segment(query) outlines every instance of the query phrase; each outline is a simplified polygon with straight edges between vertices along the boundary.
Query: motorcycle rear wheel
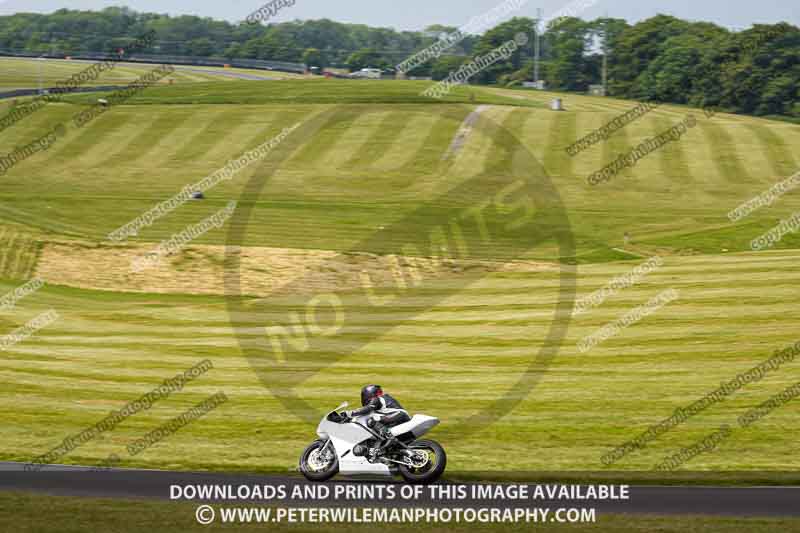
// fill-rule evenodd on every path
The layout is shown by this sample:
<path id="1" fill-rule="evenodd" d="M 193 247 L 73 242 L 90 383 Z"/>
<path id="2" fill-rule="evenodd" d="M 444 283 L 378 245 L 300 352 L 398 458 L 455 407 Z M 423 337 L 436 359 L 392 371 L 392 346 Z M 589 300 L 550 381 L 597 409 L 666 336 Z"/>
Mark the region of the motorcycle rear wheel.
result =
<path id="1" fill-rule="evenodd" d="M 325 452 L 326 460 L 320 457 L 320 453 L 325 446 L 326 441 L 318 440 L 310 444 L 304 451 L 300 459 L 299 468 L 304 477 L 310 481 L 320 482 L 328 480 L 338 473 L 339 469 L 338 458 L 331 442 Z"/>
<path id="2" fill-rule="evenodd" d="M 423 466 L 419 468 L 414 468 L 404 465 L 400 465 L 398 469 L 401 475 L 407 483 L 418 484 L 423 484 L 432 483 L 439 479 L 445 470 L 447 460 L 444 448 L 437 442 L 433 440 L 417 440 L 408 447 L 413 450 L 420 450 L 428 453 L 428 462 Z"/>

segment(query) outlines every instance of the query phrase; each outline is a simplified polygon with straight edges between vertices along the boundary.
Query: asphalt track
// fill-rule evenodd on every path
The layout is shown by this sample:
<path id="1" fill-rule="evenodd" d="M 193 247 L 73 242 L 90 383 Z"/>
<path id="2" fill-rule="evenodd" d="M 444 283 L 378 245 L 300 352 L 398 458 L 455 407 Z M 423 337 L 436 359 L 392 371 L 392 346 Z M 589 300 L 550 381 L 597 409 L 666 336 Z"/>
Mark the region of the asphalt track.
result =
<path id="1" fill-rule="evenodd" d="M 434 506 L 463 506 L 490 505 L 494 507 L 564 507 L 595 508 L 599 513 L 677 515 L 693 514 L 748 517 L 765 516 L 800 516 L 800 487 L 697 487 L 675 486 L 631 486 L 629 490 L 630 498 L 626 500 L 473 500 L 432 500 L 424 498 L 407 504 Z M 235 487 L 239 485 L 285 485 L 289 488 L 306 482 L 300 477 L 289 475 L 262 475 L 199 473 L 128 469 L 109 469 L 99 471 L 88 467 L 48 466 L 39 471 L 26 472 L 22 463 L 0 462 L 0 491 L 36 492 L 54 495 L 102 498 L 137 498 L 170 499 L 170 485 L 215 485 Z M 347 480 L 339 477 L 327 484 L 357 484 L 374 483 L 387 484 L 386 480 Z M 293 502 L 294 507 L 324 505 L 325 500 L 310 502 Z M 338 500 L 336 505 L 358 505 L 364 501 L 343 502 Z M 236 505 L 237 501 L 225 500 L 225 505 Z M 381 502 L 369 501 L 371 507 Z M 385 505 L 398 505 L 394 502 Z"/>
<path id="2" fill-rule="evenodd" d="M 185 71 L 218 76 L 229 77 L 246 80 L 259 81 L 280 81 L 281 78 L 256 75 L 247 73 L 222 71 L 188 67 L 175 65 L 175 69 L 181 71 Z"/>
<path id="3" fill-rule="evenodd" d="M 283 79 L 281 78 L 264 76 L 234 71 L 214 70 L 221 67 L 214 67 L 200 68 L 183 65 L 171 65 L 177 70 L 229 77 L 256 81 L 265 80 L 273 81 Z M 72 63 L 93 64 L 98 62 L 98 60 L 84 59 L 74 59 L 70 60 L 49 58 L 45 62 L 59 62 Z M 124 67 L 140 67 L 150 65 L 154 65 L 157 63 L 146 63 L 123 61 L 117 63 Z M 0 61 L 7 60 L 34 59 L 36 58 L 30 58 L 14 56 L 0 56 Z M 262 70 L 254 68 L 252 70 Z M 204 65 L 197 65 L 201 67 Z"/>

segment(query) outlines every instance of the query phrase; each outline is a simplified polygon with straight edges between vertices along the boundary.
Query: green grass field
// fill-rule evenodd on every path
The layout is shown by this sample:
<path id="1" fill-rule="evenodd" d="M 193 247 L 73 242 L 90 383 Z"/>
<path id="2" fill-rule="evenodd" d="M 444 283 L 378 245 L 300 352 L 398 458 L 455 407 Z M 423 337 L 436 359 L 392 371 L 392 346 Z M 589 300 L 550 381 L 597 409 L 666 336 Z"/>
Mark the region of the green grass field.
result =
<path id="1" fill-rule="evenodd" d="M 52 87 L 91 66 L 95 62 L 86 60 L 47 59 L 43 60 L 24 58 L 0 57 L 0 90 L 6 90 L 30 88 L 37 88 L 41 79 L 45 87 Z M 176 66 L 176 72 L 172 77 L 176 83 L 189 83 L 237 80 L 232 75 L 240 74 L 268 78 L 290 79 L 300 77 L 299 75 L 281 72 L 236 68 L 226 69 L 213 67 L 191 66 Z M 86 82 L 84 86 L 109 85 L 123 85 L 135 80 L 153 69 L 157 65 L 123 62 L 115 65 L 113 69 L 103 73 L 97 79 Z"/>
<path id="2" fill-rule="evenodd" d="M 317 409 L 332 408 L 342 400 L 354 402 L 363 383 L 380 382 L 411 411 L 439 415 L 444 423 L 432 434 L 447 447 L 452 472 L 601 471 L 601 455 L 799 339 L 792 299 L 800 277 L 798 235 L 787 235 L 772 251 L 749 252 L 749 242 L 800 208 L 795 192 L 733 225 L 726 213 L 799 169 L 800 126 L 730 115 L 706 119 L 701 111 L 664 106 L 573 159 L 563 150 L 573 142 L 636 104 L 619 100 L 564 95 L 567 112 L 548 111 L 550 94 L 461 87 L 442 102 L 420 97 L 424 82 L 310 81 L 196 83 L 150 89 L 79 130 L 70 125 L 66 138 L 0 176 L 0 269 L 3 294 L 37 274 L 50 285 L 0 317 L 6 333 L 51 307 L 63 318 L 0 356 L 0 459 L 27 461 L 206 357 L 216 368 L 173 397 L 136 416 L 64 458 L 67 463 L 90 464 L 118 452 L 129 467 L 287 472 L 314 434 L 315 424 L 296 418 L 259 378 L 265 374 L 276 389 L 291 386 Z M 364 307 L 352 284 L 340 283 L 361 259 L 347 254 L 327 263 L 325 251 L 401 253 L 408 238 L 484 201 L 515 176 L 510 159 L 520 145 L 538 161 L 562 200 L 576 248 L 570 256 L 561 255 L 553 239 L 489 242 L 476 256 L 526 260 L 531 268 L 485 273 L 466 286 L 457 276 L 442 276 L 409 292 L 398 305 Z M 309 294 L 286 294 L 261 301 L 271 290 L 300 276 L 315 291 L 338 291 L 349 321 L 346 332 L 282 363 L 245 357 L 235 335 L 253 342 L 263 339 L 265 325 L 279 323 L 307 302 Z M 132 255 L 219 210 L 232 198 L 251 211 L 243 246 L 251 257 L 244 286 L 246 315 L 231 322 L 225 295 L 223 246 L 231 228 L 212 230 L 156 271 L 135 276 L 127 270 Z M 683 469 L 709 471 L 790 471 L 800 466 L 795 430 L 800 422 L 798 406 L 790 403 L 747 430 L 738 430 L 714 452 L 695 457 Z M 645 471 L 798 380 L 798 364 L 793 362 L 675 429 L 609 470 Z M 152 225 L 126 246 L 101 245 L 105 235 L 291 125 L 316 121 L 319 128 L 306 138 L 301 128 L 266 159 Z M 587 295 L 656 253 L 664 258 L 664 267 L 585 314 L 570 320 L 555 311 L 559 293 L 558 264 L 577 264 L 577 296 Z M 466 429 L 461 422 L 486 409 L 518 380 L 539 349 L 550 347 L 549 326 L 569 326 L 555 358 L 533 390 L 500 422 Z M 699 127 L 603 185 L 590 188 L 585 178 L 621 153 L 680 120 L 691 111 L 698 117 Z M 134 459 L 123 454 L 126 445 L 216 391 L 225 391 L 231 402 Z M 58 122 L 65 122 L 97 96 L 76 96 L 67 103 L 52 104 L 0 134 L 0 154 L 41 135 Z M 670 287 L 680 291 L 681 298 L 584 354 L 576 348 L 580 340 Z M 446 155 L 463 122 L 480 104 L 483 117 L 456 154 Z M 424 212 L 378 240 L 368 238 L 425 206 Z M 493 135 L 485 125 L 501 125 L 509 134 Z M 263 189 L 255 192 L 247 184 L 264 179 Z"/>

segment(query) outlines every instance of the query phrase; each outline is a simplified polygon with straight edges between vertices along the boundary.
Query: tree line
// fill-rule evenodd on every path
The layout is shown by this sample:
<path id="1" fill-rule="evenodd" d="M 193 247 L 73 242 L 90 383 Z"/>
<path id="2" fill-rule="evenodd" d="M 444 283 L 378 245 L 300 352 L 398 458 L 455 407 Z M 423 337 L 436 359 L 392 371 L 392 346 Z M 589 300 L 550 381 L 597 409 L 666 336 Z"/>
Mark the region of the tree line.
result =
<path id="1" fill-rule="evenodd" d="M 541 30 L 541 77 L 549 89 L 582 92 L 603 79 L 603 62 L 607 60 L 608 95 L 639 100 L 715 107 L 726 111 L 764 116 L 778 115 L 800 118 L 800 29 L 790 24 L 756 25 L 747 30 L 735 32 L 712 23 L 687 21 L 662 14 L 632 25 L 622 19 L 604 18 L 588 21 L 573 17 L 557 19 Z M 150 49 L 142 51 L 153 54 L 278 60 L 305 63 L 310 66 L 357 69 L 368 67 L 391 69 L 414 53 L 437 42 L 443 36 L 457 28 L 434 24 L 421 31 L 400 31 L 357 24 L 345 24 L 326 19 L 268 24 L 232 23 L 193 16 L 168 16 L 115 7 L 99 11 L 60 10 L 47 15 L 22 13 L 0 17 L 0 50 L 41 54 L 69 55 L 84 52 L 111 51 L 128 46 L 133 40 L 152 30 L 157 38 Z M 470 80 L 475 83 L 513 86 L 534 78 L 533 19 L 518 16 L 483 33 L 460 40 L 439 57 L 407 73 L 440 81 L 472 58 L 484 55 L 524 32 L 531 38 L 505 61 L 495 63 Z"/>

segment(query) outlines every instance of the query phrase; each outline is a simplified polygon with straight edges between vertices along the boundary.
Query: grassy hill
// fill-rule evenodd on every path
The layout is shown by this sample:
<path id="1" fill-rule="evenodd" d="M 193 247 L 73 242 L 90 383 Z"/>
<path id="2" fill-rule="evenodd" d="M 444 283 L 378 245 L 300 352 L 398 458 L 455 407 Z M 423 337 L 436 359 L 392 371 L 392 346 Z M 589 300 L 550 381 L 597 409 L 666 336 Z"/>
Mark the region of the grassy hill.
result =
<path id="1" fill-rule="evenodd" d="M 566 146 L 636 105 L 612 99 L 564 95 L 566 112 L 546 109 L 552 94 L 459 87 L 443 102 L 420 97 L 424 82 L 291 81 L 196 83 L 150 89 L 78 130 L 70 124 L 66 138 L 0 176 L 0 223 L 9 236 L 0 268 L 4 294 L 35 273 L 51 284 L 1 317 L 8 332 L 50 307 L 58 310 L 61 320 L 4 353 L 0 361 L 1 459 L 27 460 L 208 356 L 216 368 L 178 394 L 68 455 L 65 462 L 95 463 L 212 393 L 223 390 L 232 401 L 126 464 L 163 468 L 201 468 L 287 471 L 312 435 L 315 424 L 296 418 L 259 378 L 267 375 L 275 389 L 296 385 L 296 394 L 321 410 L 355 397 L 363 383 L 380 382 L 410 409 L 443 417 L 437 434 L 448 449 L 452 471 L 599 470 L 601 455 L 798 339 L 790 296 L 798 281 L 798 236 L 789 234 L 772 251 L 750 252 L 748 243 L 800 207 L 796 192 L 733 225 L 726 213 L 798 170 L 799 126 L 724 114 L 707 120 L 701 111 L 665 105 L 573 159 Z M 471 252 L 478 259 L 518 260 L 507 270 L 457 261 L 431 268 L 432 278 L 387 306 L 366 305 L 351 280 L 387 271 L 384 254 L 403 254 L 409 240 L 485 201 L 519 177 L 514 158 L 526 151 L 531 175 L 553 185 L 575 246 L 567 256 L 553 239 L 513 234 L 515 241 L 494 240 Z M 797 470 L 797 412 L 790 404 L 686 465 L 689 470 Z M 346 330 L 283 362 L 243 357 L 242 342 L 263 340 L 266 327 L 304 309 L 310 294 L 334 292 L 342 299 Z M 612 468 L 644 471 L 796 381 L 796 362 L 748 387 Z M 298 129 L 266 159 L 153 224 L 127 245 L 104 245 L 105 235 L 295 123 L 315 123 L 315 130 Z M 248 211 L 248 221 L 234 217 L 227 227 L 209 232 L 154 271 L 136 275 L 128 271 L 131 257 L 221 209 L 232 198 Z M 569 319 L 555 304 L 564 297 L 562 265 L 577 265 L 576 297 L 586 296 L 656 253 L 666 259 L 663 268 L 584 315 Z M 598 187 L 588 186 L 586 177 L 645 139 L 680 121 L 693 112 L 700 123 L 685 136 Z M 0 134 L 0 154 L 37 137 L 90 104 L 96 96 L 80 96 L 48 107 Z M 464 423 L 513 387 L 540 349 L 559 349 L 546 371 L 526 377 L 536 385 L 500 422 L 469 428 Z M 679 291 L 681 298 L 584 354 L 576 347 L 581 340 L 670 287 Z M 226 241 L 242 233 L 242 308 L 233 317 L 224 281 Z M 550 196 L 535 209 L 544 222 L 560 220 Z M 488 214 L 488 227 L 502 226 L 510 207 Z M 480 242 L 479 226 L 464 226 L 466 242 Z M 551 335 L 553 325 L 566 329 L 557 348 Z M 296 290 L 274 295 L 275 288 L 294 280 Z M 467 284 L 456 273 L 474 273 Z M 17 242 L 27 243 L 11 260 Z"/>
<path id="2" fill-rule="evenodd" d="M 459 111 L 445 105 L 419 104 L 424 82 L 231 82 L 221 86 L 204 84 L 151 89 L 95 121 L 90 129 L 74 130 L 49 151 L 14 168 L 5 177 L 0 195 L 15 198 L 14 207 L 25 211 L 27 222 L 57 231 L 56 224 L 75 226 L 74 232 L 96 239 L 172 194 L 223 166 L 228 160 L 276 135 L 282 128 L 326 110 L 337 100 L 344 103 L 304 149 L 299 146 L 265 189 L 253 216 L 260 230 L 277 229 L 272 245 L 336 250 L 344 237 L 392 219 L 398 205 L 421 202 L 432 179 L 451 183 L 491 169 L 501 152 L 476 136 L 456 160 L 441 160 L 461 122 L 472 109 L 466 89 L 451 95 L 451 102 L 465 104 Z M 484 116 L 512 132 L 541 163 L 565 201 L 581 258 L 613 259 L 626 231 L 642 250 L 661 249 L 683 253 L 713 253 L 748 250 L 749 242 L 799 207 L 793 194 L 768 210 L 760 210 L 735 226 L 728 221 L 726 213 L 798 169 L 794 148 L 800 145 L 800 126 L 731 115 L 705 119 L 683 139 L 647 157 L 608 183 L 589 188 L 586 177 L 640 142 L 679 121 L 689 110 L 664 106 L 572 159 L 564 150 L 572 142 L 632 107 L 631 103 L 586 97 L 567 97 L 567 112 L 552 113 L 543 106 L 549 96 L 503 91 L 500 96 L 475 89 L 476 104 L 493 105 Z M 238 193 L 257 170 L 251 169 L 213 190 L 206 205 L 187 208 L 141 236 L 148 241 L 160 240 Z M 40 134 L 59 121 L 67 121 L 82 107 L 58 103 L 24 120 L 0 137 L 0 153 Z M 287 214 L 320 227 L 321 234 L 290 236 L 278 228 Z M 789 235 L 779 246 L 795 247 L 799 240 Z M 330 201 L 337 203 L 338 220 L 331 220 Z M 76 195 L 86 210 L 74 211 Z M 265 206 L 270 204 L 281 216 L 273 217 Z M 0 213 L 7 220 L 19 221 L 14 215 Z M 96 97 L 81 96 L 74 99 L 85 101 Z M 528 106 L 497 105 L 517 102 Z"/>
<path id="3" fill-rule="evenodd" d="M 35 88 L 39 86 L 40 76 L 45 87 L 51 87 L 90 67 L 95 62 L 83 60 L 47 59 L 43 60 L 24 58 L 0 57 L 0 90 Z M 187 83 L 229 81 L 236 81 L 238 76 L 280 79 L 299 78 L 299 75 L 261 70 L 232 68 L 228 69 L 197 66 L 176 66 L 176 72 L 172 77 L 175 83 Z M 123 85 L 133 81 L 156 67 L 149 64 L 123 62 L 115 65 L 114 69 L 106 71 L 98 79 L 85 82 L 84 86 L 109 85 Z"/>

